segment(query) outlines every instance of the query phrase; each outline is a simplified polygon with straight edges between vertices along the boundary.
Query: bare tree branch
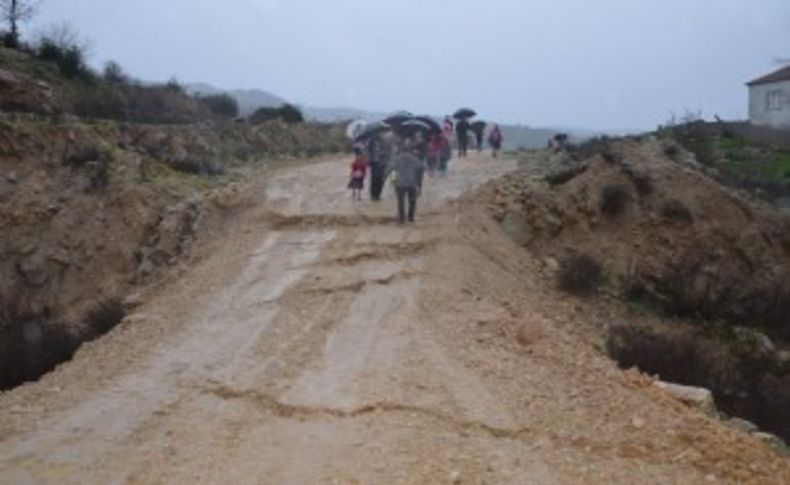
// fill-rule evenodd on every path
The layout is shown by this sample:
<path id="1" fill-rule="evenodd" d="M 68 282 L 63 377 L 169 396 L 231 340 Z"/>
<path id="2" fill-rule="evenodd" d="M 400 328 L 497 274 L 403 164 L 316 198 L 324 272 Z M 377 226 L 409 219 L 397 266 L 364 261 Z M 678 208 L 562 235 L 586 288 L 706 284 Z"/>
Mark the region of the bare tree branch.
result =
<path id="1" fill-rule="evenodd" d="M 14 42 L 18 42 L 19 33 L 18 29 L 19 24 L 29 20 L 36 14 L 39 4 L 39 0 L 0 0 L 0 19 L 8 23 L 11 36 Z"/>

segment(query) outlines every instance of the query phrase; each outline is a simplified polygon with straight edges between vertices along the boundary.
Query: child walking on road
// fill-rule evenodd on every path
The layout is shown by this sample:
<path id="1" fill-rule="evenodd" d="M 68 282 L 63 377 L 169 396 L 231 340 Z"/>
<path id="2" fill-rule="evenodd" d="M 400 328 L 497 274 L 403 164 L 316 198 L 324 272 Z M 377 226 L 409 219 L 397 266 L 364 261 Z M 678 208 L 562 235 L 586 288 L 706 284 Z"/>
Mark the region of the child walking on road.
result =
<path id="1" fill-rule="evenodd" d="M 366 176 L 368 164 L 363 152 L 360 148 L 355 148 L 355 158 L 351 167 L 351 178 L 348 186 L 352 191 L 352 199 L 357 200 L 361 200 L 361 194 L 364 187 L 364 181 Z"/>

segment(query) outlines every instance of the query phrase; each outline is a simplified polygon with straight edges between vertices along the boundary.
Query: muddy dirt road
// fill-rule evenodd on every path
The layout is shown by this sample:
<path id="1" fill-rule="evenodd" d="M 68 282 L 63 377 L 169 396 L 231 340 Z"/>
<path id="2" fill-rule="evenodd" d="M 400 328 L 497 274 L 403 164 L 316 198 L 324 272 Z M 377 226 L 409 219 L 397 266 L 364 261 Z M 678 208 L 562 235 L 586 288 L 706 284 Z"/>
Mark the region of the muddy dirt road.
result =
<path id="1" fill-rule="evenodd" d="M 617 370 L 574 328 L 587 317 L 578 302 L 557 295 L 541 277 L 539 264 L 510 242 L 470 201 L 456 201 L 463 193 L 514 168 L 514 163 L 481 156 L 455 162 L 452 177 L 427 181 L 416 226 L 394 225 L 392 193 L 379 205 L 352 202 L 345 188 L 347 169 L 337 161 L 281 171 L 255 194 L 250 208 L 171 279 L 142 296 L 143 303 L 110 335 L 83 348 L 74 359 L 40 381 L 0 396 L 0 483 L 688 483 L 740 481 L 777 482 L 790 478 L 787 463 L 764 446 L 655 392 L 644 378 Z"/>

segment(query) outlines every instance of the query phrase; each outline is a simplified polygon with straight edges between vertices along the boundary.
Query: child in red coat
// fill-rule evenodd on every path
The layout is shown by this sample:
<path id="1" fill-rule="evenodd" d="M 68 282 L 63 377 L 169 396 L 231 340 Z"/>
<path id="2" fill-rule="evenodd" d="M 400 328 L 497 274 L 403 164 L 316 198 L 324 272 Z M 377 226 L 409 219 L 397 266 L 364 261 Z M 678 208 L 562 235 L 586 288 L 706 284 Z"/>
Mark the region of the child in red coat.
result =
<path id="1" fill-rule="evenodd" d="M 368 164 L 367 160 L 361 149 L 355 147 L 355 158 L 351 166 L 351 178 L 348 186 L 352 191 L 352 198 L 355 200 L 361 200 L 361 194 L 364 187 L 364 182 L 366 175 Z"/>

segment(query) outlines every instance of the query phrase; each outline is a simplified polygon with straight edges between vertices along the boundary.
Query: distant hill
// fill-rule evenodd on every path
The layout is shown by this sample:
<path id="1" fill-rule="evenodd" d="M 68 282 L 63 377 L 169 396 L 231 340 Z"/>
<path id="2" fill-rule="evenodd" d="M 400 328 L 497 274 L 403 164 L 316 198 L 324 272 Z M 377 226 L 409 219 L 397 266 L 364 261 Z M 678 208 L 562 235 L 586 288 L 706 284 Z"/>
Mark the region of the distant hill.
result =
<path id="1" fill-rule="evenodd" d="M 523 125 L 507 125 L 503 124 L 504 148 L 508 150 L 523 148 L 528 149 L 545 147 L 549 138 L 559 132 L 567 132 L 573 140 L 584 139 L 600 134 L 589 130 L 570 128 L 556 128 L 534 127 Z M 213 95 L 225 92 L 235 98 L 239 105 L 241 116 L 248 116 L 260 107 L 278 107 L 290 101 L 260 89 L 246 89 L 224 90 L 205 83 L 192 83 L 185 86 L 189 94 Z M 379 120 L 387 116 L 387 113 L 373 112 L 347 107 L 324 108 L 298 105 L 308 120 L 328 123 L 360 119 L 368 121 Z"/>
<path id="2" fill-rule="evenodd" d="M 362 119 L 368 121 L 373 121 L 380 120 L 388 115 L 384 113 L 380 113 L 370 112 L 353 108 L 328 108 L 302 107 L 303 111 L 306 117 L 313 120 L 321 122 L 335 122 L 340 121 Z"/>
<path id="3" fill-rule="evenodd" d="M 286 100 L 268 92 L 257 89 L 246 89 L 224 90 L 208 84 L 202 83 L 194 83 L 185 85 L 187 92 L 192 95 L 214 95 L 224 93 L 231 95 L 239 103 L 240 114 L 244 116 L 251 114 L 260 107 L 278 107 L 288 102 Z"/>

